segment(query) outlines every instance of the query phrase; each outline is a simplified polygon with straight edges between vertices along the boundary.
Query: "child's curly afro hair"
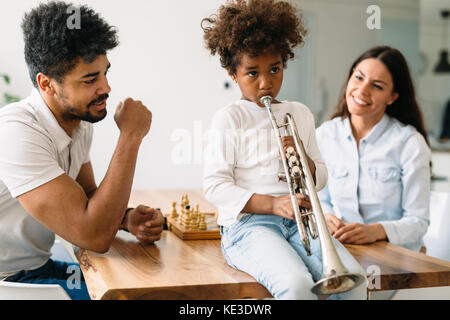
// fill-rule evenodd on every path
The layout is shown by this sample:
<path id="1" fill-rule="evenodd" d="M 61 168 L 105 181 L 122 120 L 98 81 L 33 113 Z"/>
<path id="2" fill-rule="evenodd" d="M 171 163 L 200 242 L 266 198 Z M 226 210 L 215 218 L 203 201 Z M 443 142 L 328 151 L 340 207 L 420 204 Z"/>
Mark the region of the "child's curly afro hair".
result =
<path id="1" fill-rule="evenodd" d="M 216 14 L 202 20 L 201 26 L 204 31 L 204 40 L 212 55 L 219 54 L 222 67 L 226 68 L 230 74 L 234 74 L 243 54 L 257 55 L 269 51 L 280 53 L 285 67 L 287 60 L 294 57 L 293 48 L 304 43 L 304 38 L 307 34 L 301 15 L 297 15 L 296 8 L 287 1 L 267 0 L 228 0 L 225 5 L 221 6 Z"/>

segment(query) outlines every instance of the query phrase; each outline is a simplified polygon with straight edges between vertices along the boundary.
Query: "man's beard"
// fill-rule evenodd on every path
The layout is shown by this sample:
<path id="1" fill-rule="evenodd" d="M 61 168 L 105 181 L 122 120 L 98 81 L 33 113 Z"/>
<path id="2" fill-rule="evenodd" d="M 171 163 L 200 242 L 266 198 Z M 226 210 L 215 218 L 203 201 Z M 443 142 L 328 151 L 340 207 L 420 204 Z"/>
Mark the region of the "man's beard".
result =
<path id="1" fill-rule="evenodd" d="M 101 113 L 97 116 L 92 115 L 89 111 L 91 106 L 99 102 L 106 100 L 109 96 L 108 94 L 104 94 L 93 100 L 87 105 L 87 111 L 83 114 L 75 108 L 67 103 L 64 98 L 63 103 L 63 107 L 68 112 L 64 115 L 66 119 L 71 120 L 77 120 L 86 121 L 91 123 L 95 123 L 101 121 L 106 117 L 107 113 L 106 108 L 100 112 Z"/>

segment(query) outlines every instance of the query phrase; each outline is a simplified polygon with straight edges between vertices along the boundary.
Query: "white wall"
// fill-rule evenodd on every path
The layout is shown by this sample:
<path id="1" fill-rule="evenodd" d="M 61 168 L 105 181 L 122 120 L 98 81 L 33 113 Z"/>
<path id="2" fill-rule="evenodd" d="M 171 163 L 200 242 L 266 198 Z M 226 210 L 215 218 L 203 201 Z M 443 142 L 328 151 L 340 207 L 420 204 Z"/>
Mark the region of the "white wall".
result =
<path id="1" fill-rule="evenodd" d="M 204 48 L 200 23 L 201 19 L 212 14 L 222 1 L 210 0 L 182 1 L 166 1 L 132 0 L 126 1 L 86 0 L 73 2 L 88 4 L 100 13 L 109 23 L 118 27 L 120 46 L 112 51 L 109 56 L 112 66 L 109 78 L 112 89 L 108 105 L 108 115 L 105 120 L 95 125 L 95 133 L 91 153 L 91 157 L 97 182 L 100 182 L 106 171 L 116 143 L 119 132 L 113 120 L 115 108 L 119 101 L 129 96 L 142 100 L 153 113 L 153 121 L 150 133 L 144 140 L 139 154 L 134 183 L 134 188 L 201 188 L 201 160 L 198 164 L 180 165 L 174 164 L 171 158 L 172 149 L 180 143 L 171 140 L 171 134 L 184 129 L 192 135 L 194 122 L 206 129 L 214 112 L 227 103 L 239 97 L 237 90 L 222 90 L 223 81 L 228 80 L 228 76 L 220 67 L 218 59 L 210 56 L 208 51 Z M 10 91 L 25 97 L 32 88 L 23 57 L 23 43 L 20 25 L 23 14 L 38 4 L 40 0 L 1 0 L 0 5 L 0 30 L 1 34 L 0 71 L 7 73 L 12 77 L 13 81 Z M 193 146 L 186 151 L 193 151 Z"/>
<path id="2" fill-rule="evenodd" d="M 172 1 L 136 0 L 120 1 L 98 0 L 76 1 L 76 3 L 86 3 L 101 13 L 109 23 L 118 27 L 121 45 L 109 54 L 112 67 L 109 78 L 112 89 L 108 106 L 109 115 L 105 120 L 95 125 L 95 133 L 91 156 L 97 182 L 100 182 L 106 171 L 119 134 L 112 117 L 118 101 L 130 96 L 143 101 L 153 113 L 153 121 L 150 133 L 144 140 L 139 155 L 134 182 L 134 189 L 160 188 L 165 189 L 201 189 L 202 169 L 201 158 L 202 136 L 208 127 L 213 113 L 241 95 L 234 85 L 228 90 L 223 89 L 223 82 L 229 78 L 219 64 L 218 57 L 210 57 L 209 52 L 204 48 L 200 20 L 214 12 L 223 1 L 216 0 Z M 378 42 L 380 33 L 376 30 L 368 30 L 366 26 L 366 9 L 369 4 L 380 4 L 383 16 L 392 19 L 413 19 L 417 14 L 417 1 L 394 0 L 384 1 L 354 0 L 294 0 L 298 7 L 314 17 L 315 29 L 312 89 L 316 91 L 321 81 L 327 94 L 325 118 L 329 116 L 336 103 L 338 95 L 351 62 L 361 53 Z M 23 14 L 38 4 L 40 0 L 1 0 L 0 5 L 0 73 L 5 72 L 11 75 L 13 82 L 10 91 L 25 97 L 32 88 L 23 58 L 23 43 L 20 25 Z M 178 164 L 181 149 L 192 154 L 183 153 L 188 164 Z M 312 93 L 311 110 L 317 106 L 317 96 Z M 172 140 L 185 132 L 185 141 Z"/>

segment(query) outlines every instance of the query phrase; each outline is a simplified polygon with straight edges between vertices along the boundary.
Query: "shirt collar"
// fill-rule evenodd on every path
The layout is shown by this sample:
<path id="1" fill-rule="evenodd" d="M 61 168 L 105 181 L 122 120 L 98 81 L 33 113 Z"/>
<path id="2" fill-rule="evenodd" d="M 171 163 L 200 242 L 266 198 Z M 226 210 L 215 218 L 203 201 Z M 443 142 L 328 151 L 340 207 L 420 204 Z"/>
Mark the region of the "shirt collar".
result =
<path id="1" fill-rule="evenodd" d="M 72 137 L 69 136 L 59 124 L 52 112 L 47 105 L 37 89 L 33 87 L 30 97 L 30 103 L 35 112 L 39 122 L 49 134 L 53 137 L 57 146 L 59 152 L 62 152 L 73 140 L 77 140 L 79 137 L 81 132 L 81 128 L 84 123 L 80 121 L 80 125 L 76 128 L 72 134 Z"/>
<path id="2" fill-rule="evenodd" d="M 369 143 L 376 141 L 376 140 L 385 130 L 389 122 L 389 116 L 385 113 L 382 118 L 371 130 L 367 136 L 360 140 Z M 349 139 L 353 139 L 353 135 L 352 131 L 349 117 L 346 117 L 343 124 L 345 136 Z"/>
<path id="3" fill-rule="evenodd" d="M 246 100 L 241 99 L 237 101 L 236 104 L 243 106 L 251 110 L 259 112 L 267 112 L 267 110 L 265 107 L 261 107 L 259 106 L 254 102 L 247 100 Z M 288 101 L 283 100 L 278 103 L 271 104 L 271 108 L 274 112 L 278 110 L 280 107 L 282 105 Z"/>
<path id="4" fill-rule="evenodd" d="M 345 136 L 350 140 L 353 139 L 353 136 L 350 121 L 348 115 L 343 121 L 343 128 Z"/>
<path id="5" fill-rule="evenodd" d="M 389 121 L 389 116 L 385 114 L 384 114 L 382 118 L 372 129 L 367 136 L 360 140 L 362 141 L 366 141 L 367 143 L 371 143 L 376 141 L 381 135 L 384 132 L 387 125 Z"/>

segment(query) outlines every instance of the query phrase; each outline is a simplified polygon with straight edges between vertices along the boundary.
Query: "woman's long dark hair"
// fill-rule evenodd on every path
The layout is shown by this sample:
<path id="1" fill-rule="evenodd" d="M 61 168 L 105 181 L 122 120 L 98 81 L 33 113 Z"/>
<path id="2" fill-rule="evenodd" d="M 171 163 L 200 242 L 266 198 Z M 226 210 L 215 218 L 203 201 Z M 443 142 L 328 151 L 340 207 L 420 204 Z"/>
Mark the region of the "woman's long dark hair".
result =
<path id="1" fill-rule="evenodd" d="M 395 102 L 386 108 L 386 114 L 397 119 L 404 124 L 413 126 L 424 138 L 428 145 L 429 144 L 423 120 L 422 113 L 416 100 L 414 85 L 410 73 L 407 63 L 401 52 L 396 49 L 386 46 L 377 46 L 365 52 L 352 64 L 346 81 L 341 92 L 337 107 L 331 118 L 340 117 L 343 119 L 350 115 L 348 109 L 346 98 L 346 90 L 348 82 L 356 66 L 362 61 L 369 58 L 375 58 L 380 60 L 388 69 L 392 77 L 394 86 L 393 90 L 399 95 Z"/>

